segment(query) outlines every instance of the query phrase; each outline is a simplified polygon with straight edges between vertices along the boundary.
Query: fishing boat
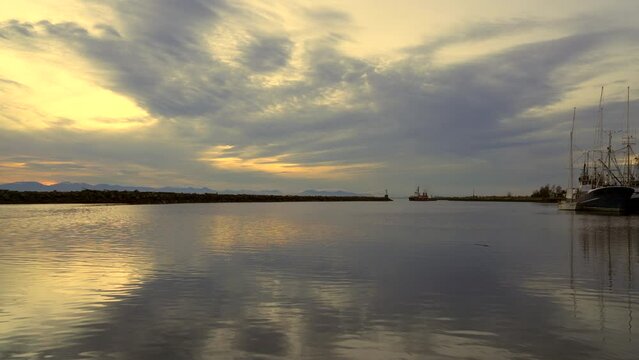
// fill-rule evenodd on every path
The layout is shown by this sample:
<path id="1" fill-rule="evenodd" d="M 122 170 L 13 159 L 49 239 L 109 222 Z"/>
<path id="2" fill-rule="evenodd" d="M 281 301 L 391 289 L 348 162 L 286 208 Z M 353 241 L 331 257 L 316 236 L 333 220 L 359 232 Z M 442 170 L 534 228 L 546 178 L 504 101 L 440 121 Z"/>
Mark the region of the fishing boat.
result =
<path id="1" fill-rule="evenodd" d="M 613 152 L 608 150 L 605 161 L 599 158 L 594 161 L 587 160 L 583 167 L 581 175 L 579 179 L 580 186 L 575 195 L 575 210 L 580 211 L 590 211 L 624 213 L 629 213 L 632 209 L 632 198 L 636 190 L 626 182 L 616 170 L 619 169 Z M 590 158 L 598 155 L 587 152 L 586 159 Z M 611 149 L 610 145 L 607 149 Z"/>
<path id="2" fill-rule="evenodd" d="M 409 199 L 411 201 L 435 201 L 436 199 L 429 197 L 429 196 L 426 191 L 420 193 L 420 189 L 419 186 L 418 186 L 416 191 L 413 196 L 410 196 Z"/>
<path id="3" fill-rule="evenodd" d="M 590 211 L 620 213 L 628 213 L 631 209 L 631 198 L 635 192 L 634 188 L 630 186 L 630 164 L 628 159 L 626 174 L 620 167 L 615 155 L 612 145 L 612 131 L 608 131 L 608 144 L 604 148 L 603 137 L 604 133 L 603 126 L 603 90 L 602 86 L 599 107 L 599 117 L 596 129 L 596 143 L 594 149 L 586 151 L 584 155 L 584 162 L 581 174 L 579 178 L 579 188 L 575 189 L 571 186 L 567 194 L 567 200 L 560 205 L 560 209 L 567 209 L 579 211 Z M 571 132 L 571 184 L 572 182 L 572 130 Z M 628 144 L 628 158 L 630 149 Z M 573 125 L 574 123 L 574 112 L 573 114 Z"/>

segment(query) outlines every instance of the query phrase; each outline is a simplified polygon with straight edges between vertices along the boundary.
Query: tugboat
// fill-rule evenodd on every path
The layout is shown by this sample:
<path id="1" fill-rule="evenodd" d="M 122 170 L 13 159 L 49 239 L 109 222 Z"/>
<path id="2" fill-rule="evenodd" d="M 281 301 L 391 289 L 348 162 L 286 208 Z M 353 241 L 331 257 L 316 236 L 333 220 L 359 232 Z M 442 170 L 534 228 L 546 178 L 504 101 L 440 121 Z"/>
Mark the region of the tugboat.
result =
<path id="1" fill-rule="evenodd" d="M 431 198 L 425 191 L 421 193 L 420 194 L 420 190 L 419 185 L 414 195 L 409 197 L 409 200 L 412 201 L 435 201 L 436 199 Z"/>

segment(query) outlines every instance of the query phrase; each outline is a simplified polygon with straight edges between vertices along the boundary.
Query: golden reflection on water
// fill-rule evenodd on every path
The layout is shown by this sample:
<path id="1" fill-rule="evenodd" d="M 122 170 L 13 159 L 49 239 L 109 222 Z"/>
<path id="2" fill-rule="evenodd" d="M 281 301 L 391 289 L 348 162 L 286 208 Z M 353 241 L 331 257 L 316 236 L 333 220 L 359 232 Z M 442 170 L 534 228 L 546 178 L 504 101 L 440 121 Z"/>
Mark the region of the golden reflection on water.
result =
<path id="1" fill-rule="evenodd" d="M 25 350 L 32 346 L 55 346 L 84 331 L 79 325 L 104 320 L 101 310 L 110 303 L 123 299 L 141 286 L 152 267 L 152 262 L 144 255 L 146 251 L 134 242 L 122 243 L 121 239 L 135 233 L 136 219 L 135 208 L 131 207 L 123 213 L 121 208 L 115 211 L 109 207 L 75 206 L 15 206 L 8 212 L 2 210 L 3 240 L 0 244 L 0 288 L 0 349 L 5 341 L 21 342 Z"/>
<path id="2" fill-rule="evenodd" d="M 267 248 L 281 246 L 297 242 L 301 243 L 309 239 L 308 233 L 323 239 L 330 238 L 329 234 L 336 230 L 327 225 L 315 224 L 308 222 L 301 222 L 267 215 L 262 217 L 258 221 L 246 216 L 228 214 L 230 215 L 216 215 L 207 220 L 210 224 L 206 237 L 209 241 L 208 246 L 213 250 L 223 252 L 234 250 L 259 251 Z"/>

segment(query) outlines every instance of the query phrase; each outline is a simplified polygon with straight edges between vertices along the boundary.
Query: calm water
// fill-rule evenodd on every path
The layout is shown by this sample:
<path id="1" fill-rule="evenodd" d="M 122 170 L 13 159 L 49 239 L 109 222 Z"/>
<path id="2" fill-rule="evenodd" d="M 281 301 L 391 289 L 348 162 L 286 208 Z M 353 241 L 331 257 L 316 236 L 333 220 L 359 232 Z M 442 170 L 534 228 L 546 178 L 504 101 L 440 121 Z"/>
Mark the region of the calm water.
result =
<path id="1" fill-rule="evenodd" d="M 531 204 L 396 201 L 391 203 L 202 204 L 131 206 L 36 205 L 32 206 L 0 206 L 0 359 L 270 359 L 274 358 L 369 359 L 636 359 L 639 352 L 639 218 L 580 215 L 558 212 L 554 206 Z"/>

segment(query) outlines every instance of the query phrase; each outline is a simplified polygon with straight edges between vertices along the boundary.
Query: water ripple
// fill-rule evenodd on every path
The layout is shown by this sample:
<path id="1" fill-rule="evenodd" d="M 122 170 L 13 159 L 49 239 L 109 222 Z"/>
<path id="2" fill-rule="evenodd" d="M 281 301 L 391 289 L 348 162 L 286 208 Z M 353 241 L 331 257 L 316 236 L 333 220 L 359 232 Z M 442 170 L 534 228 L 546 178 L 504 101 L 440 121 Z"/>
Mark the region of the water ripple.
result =
<path id="1" fill-rule="evenodd" d="M 386 204 L 341 203 L 299 204 L 198 204 L 135 206 L 50 205 L 0 206 L 0 359 L 178 359 L 249 358 L 560 359 L 633 359 L 639 351 L 636 311 L 639 301 L 639 218 L 557 214 L 554 208 L 539 204 L 453 203 L 442 201 L 427 205 L 398 201 Z"/>

